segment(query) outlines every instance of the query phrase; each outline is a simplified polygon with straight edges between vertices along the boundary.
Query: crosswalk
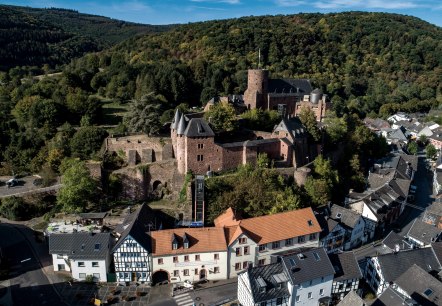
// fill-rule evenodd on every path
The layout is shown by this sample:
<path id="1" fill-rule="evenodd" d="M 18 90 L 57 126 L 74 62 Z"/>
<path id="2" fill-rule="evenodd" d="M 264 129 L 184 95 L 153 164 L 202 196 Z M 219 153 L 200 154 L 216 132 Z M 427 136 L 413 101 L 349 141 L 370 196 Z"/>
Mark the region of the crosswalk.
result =
<path id="1" fill-rule="evenodd" d="M 191 297 L 189 293 L 184 293 L 186 294 L 182 294 L 175 296 L 174 295 L 174 299 L 178 306 L 190 306 L 194 305 L 193 299 Z"/>

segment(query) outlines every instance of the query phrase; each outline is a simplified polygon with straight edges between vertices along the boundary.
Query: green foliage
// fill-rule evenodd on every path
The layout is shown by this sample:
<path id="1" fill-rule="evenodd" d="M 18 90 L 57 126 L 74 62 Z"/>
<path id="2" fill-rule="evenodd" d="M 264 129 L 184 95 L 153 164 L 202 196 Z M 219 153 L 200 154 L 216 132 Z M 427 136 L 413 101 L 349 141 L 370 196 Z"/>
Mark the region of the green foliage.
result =
<path id="1" fill-rule="evenodd" d="M 437 149 L 433 146 L 435 145 L 429 144 L 428 144 L 425 149 L 426 151 L 426 157 L 429 159 L 435 159 L 437 156 Z"/>
<path id="2" fill-rule="evenodd" d="M 312 202 L 316 205 L 324 205 L 328 203 L 332 198 L 332 190 L 338 186 L 339 182 L 339 176 L 338 171 L 333 169 L 332 165 L 330 160 L 326 159 L 320 154 L 314 161 L 314 169 L 313 176 L 308 178 L 305 185 L 305 188 Z"/>
<path id="3" fill-rule="evenodd" d="M 27 217 L 26 216 L 28 211 L 28 206 L 21 197 L 8 197 L 7 198 L 3 198 L 1 201 L 0 212 L 2 216 L 10 220 L 16 221 L 17 220 L 22 220 Z"/>
<path id="4" fill-rule="evenodd" d="M 129 106 L 129 110 L 124 119 L 125 124 L 131 132 L 143 132 L 150 136 L 158 134 L 161 126 L 160 118 L 161 112 L 162 102 L 163 102 L 160 96 L 155 96 L 153 92 L 149 94 L 145 95 L 140 99 L 133 100 Z"/>
<path id="5" fill-rule="evenodd" d="M 278 124 L 281 119 L 277 111 L 273 110 L 252 109 L 247 111 L 240 116 L 243 120 L 242 124 L 245 127 L 253 130 L 268 131 L 272 131 L 275 125 Z"/>
<path id="6" fill-rule="evenodd" d="M 410 154 L 415 155 L 418 153 L 418 146 L 416 142 L 412 141 L 407 145 L 407 149 Z"/>
<path id="7" fill-rule="evenodd" d="M 187 191 L 188 187 L 191 182 L 193 178 L 193 174 L 190 172 L 188 172 L 185 176 L 184 182 L 181 191 L 180 189 L 179 198 L 179 202 L 185 202 L 187 199 Z"/>
<path id="8" fill-rule="evenodd" d="M 425 146 L 426 145 L 428 141 L 428 137 L 424 134 L 423 134 L 419 136 L 419 142 L 423 145 Z"/>
<path id="9" fill-rule="evenodd" d="M 348 127 L 347 128 L 347 123 L 344 117 L 338 118 L 340 117 L 327 117 L 325 121 L 326 129 L 327 136 L 329 137 L 331 142 L 336 143 L 342 140 L 343 140 L 347 133 Z"/>
<path id="10" fill-rule="evenodd" d="M 300 114 L 299 113 L 299 118 L 306 129 L 308 134 L 311 139 L 317 142 L 321 139 L 321 132 L 318 127 L 317 123 L 316 118 L 313 112 L 310 108 L 304 107 L 303 109 L 302 107 Z"/>
<path id="11" fill-rule="evenodd" d="M 97 152 L 101 147 L 103 141 L 107 135 L 106 131 L 103 130 L 95 126 L 86 126 L 79 128 L 73 136 L 70 142 L 70 146 L 73 157 L 79 157 L 82 159 L 86 159 L 91 158 L 93 154 Z"/>
<path id="12" fill-rule="evenodd" d="M 205 119 L 208 121 L 215 132 L 220 132 L 224 131 L 226 132 L 230 132 L 234 131 L 237 127 L 237 120 L 235 110 L 232 105 L 229 104 L 225 105 L 221 103 L 217 103 L 211 107 L 204 115 Z"/>
<path id="13" fill-rule="evenodd" d="M 97 184 L 92 178 L 89 171 L 84 162 L 72 159 L 63 161 L 61 168 L 63 173 L 62 182 L 63 185 L 60 189 L 57 196 L 57 203 L 62 211 L 69 213 L 79 212 L 83 212 L 87 206 L 93 199 L 97 188 Z"/>

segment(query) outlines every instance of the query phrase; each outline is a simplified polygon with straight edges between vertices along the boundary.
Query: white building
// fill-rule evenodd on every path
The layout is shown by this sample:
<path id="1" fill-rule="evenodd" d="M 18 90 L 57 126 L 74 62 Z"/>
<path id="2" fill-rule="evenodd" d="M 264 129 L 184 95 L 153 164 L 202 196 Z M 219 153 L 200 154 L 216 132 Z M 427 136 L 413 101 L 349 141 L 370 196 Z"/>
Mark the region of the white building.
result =
<path id="1" fill-rule="evenodd" d="M 186 280 L 193 282 L 204 280 L 219 280 L 228 278 L 227 271 L 228 264 L 227 255 L 227 248 L 224 230 L 220 228 L 207 227 L 209 228 L 180 228 L 176 229 L 155 231 L 151 233 L 152 241 L 153 284 L 160 283 L 164 281 L 171 282 L 182 282 Z"/>
<path id="2" fill-rule="evenodd" d="M 238 220 L 230 207 L 227 211 L 214 220 L 215 226 L 216 227 L 225 229 L 228 248 L 228 278 L 237 277 L 238 273 L 250 266 L 259 266 L 269 264 L 271 255 L 277 253 L 298 248 L 318 247 L 321 228 L 311 208 L 307 208 L 281 213 L 253 218 Z"/>
<path id="3" fill-rule="evenodd" d="M 109 233 L 85 233 L 60 234 L 53 234 L 49 236 L 49 252 L 52 256 L 53 261 L 54 271 L 67 271 L 71 272 L 73 278 L 77 280 L 85 280 L 89 277 L 93 277 L 94 281 L 106 282 L 108 269 L 110 262 L 111 237 Z"/>

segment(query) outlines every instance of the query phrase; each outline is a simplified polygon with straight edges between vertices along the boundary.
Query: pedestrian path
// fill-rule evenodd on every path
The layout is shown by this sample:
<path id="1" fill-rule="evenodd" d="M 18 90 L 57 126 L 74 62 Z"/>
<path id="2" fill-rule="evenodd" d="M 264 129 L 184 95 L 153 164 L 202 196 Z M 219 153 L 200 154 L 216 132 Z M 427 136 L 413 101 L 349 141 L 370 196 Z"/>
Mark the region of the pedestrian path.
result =
<path id="1" fill-rule="evenodd" d="M 174 296 L 174 299 L 178 306 L 190 306 L 194 305 L 193 299 L 191 297 L 189 293 L 185 293 L 180 295 Z"/>

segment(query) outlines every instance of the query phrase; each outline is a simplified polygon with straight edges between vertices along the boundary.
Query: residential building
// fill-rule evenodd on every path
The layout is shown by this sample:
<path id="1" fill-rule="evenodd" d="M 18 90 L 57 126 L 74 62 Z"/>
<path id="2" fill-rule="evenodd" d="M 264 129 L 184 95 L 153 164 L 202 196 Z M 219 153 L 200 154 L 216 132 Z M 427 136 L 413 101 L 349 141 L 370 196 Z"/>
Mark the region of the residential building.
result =
<path id="1" fill-rule="evenodd" d="M 424 222 L 420 218 L 416 218 L 413 223 L 406 236 L 408 239 L 408 241 L 417 247 L 423 247 L 430 246 L 431 243 L 439 241 L 441 236 L 442 230 L 435 226 Z"/>
<path id="2" fill-rule="evenodd" d="M 442 128 L 438 128 L 434 130 L 432 135 L 428 137 L 429 142 L 438 150 L 442 150 Z"/>
<path id="3" fill-rule="evenodd" d="M 355 292 L 357 291 L 351 291 L 336 305 L 339 306 L 368 306 L 368 304 Z"/>
<path id="4" fill-rule="evenodd" d="M 387 121 L 394 123 L 400 121 L 411 121 L 411 117 L 407 114 L 403 112 L 399 112 L 393 115 L 388 118 L 387 117 Z"/>
<path id="5" fill-rule="evenodd" d="M 112 244 L 110 233 L 93 233 L 77 232 L 79 233 L 61 234 L 51 234 L 49 237 L 49 252 L 52 256 L 54 271 L 67 271 L 71 273 L 72 277 L 76 280 L 85 281 L 88 276 L 92 276 L 94 281 L 107 282 L 107 274 L 110 263 L 110 251 Z"/>
<path id="6" fill-rule="evenodd" d="M 422 221 L 437 227 L 442 230 L 442 199 L 438 198 L 429 206 L 426 208 Z"/>
<path id="7" fill-rule="evenodd" d="M 270 263 L 270 256 L 273 254 L 297 248 L 318 247 L 321 228 L 311 208 L 307 208 L 281 213 L 246 219 L 240 219 L 236 216 L 231 208 L 214 220 L 215 227 L 224 228 L 226 235 L 228 250 L 228 278 L 234 277 L 250 265 L 257 266 L 265 265 Z"/>
<path id="8" fill-rule="evenodd" d="M 167 230 L 151 231 L 153 272 L 152 272 L 154 284 L 165 281 L 172 282 L 182 282 L 186 280 L 193 282 L 204 280 L 214 280 L 227 279 L 228 261 L 226 240 L 223 228 L 209 227 L 205 228 L 180 228 Z"/>
<path id="9" fill-rule="evenodd" d="M 150 284 L 151 280 L 152 265 L 151 258 L 151 240 L 149 233 L 153 225 L 149 220 L 151 211 L 147 205 L 143 204 L 133 213 L 127 216 L 121 225 L 116 230 L 118 238 L 117 242 L 112 251 L 117 282 L 132 282 L 136 281 L 142 283 L 146 282 Z"/>
<path id="10" fill-rule="evenodd" d="M 343 252 L 345 253 L 332 254 L 328 254 L 329 257 L 335 271 L 332 287 L 332 296 L 340 300 L 343 299 L 346 294 L 359 288 L 359 282 L 362 277 L 361 271 L 353 252 Z"/>
<path id="11" fill-rule="evenodd" d="M 393 231 L 389 231 L 391 232 L 386 236 L 382 242 L 383 246 L 387 251 L 386 253 L 390 253 L 413 249 L 413 245 L 409 240 L 409 239 L 399 235 L 399 234 Z"/>

